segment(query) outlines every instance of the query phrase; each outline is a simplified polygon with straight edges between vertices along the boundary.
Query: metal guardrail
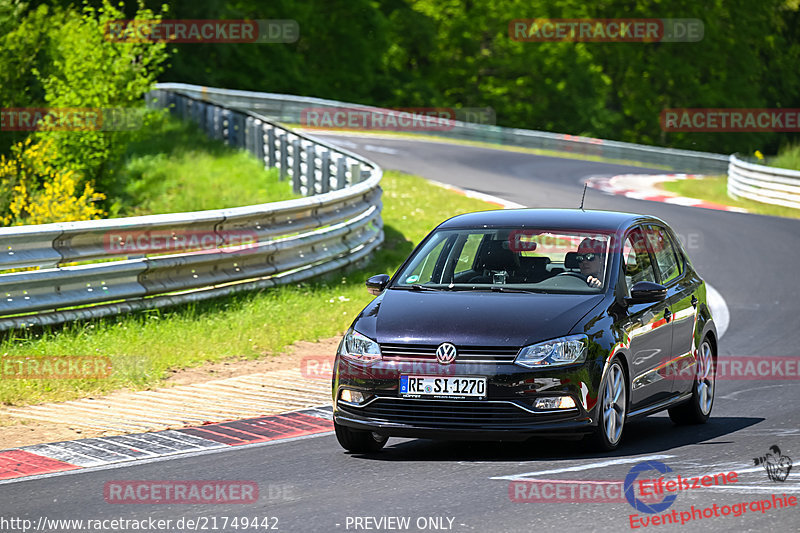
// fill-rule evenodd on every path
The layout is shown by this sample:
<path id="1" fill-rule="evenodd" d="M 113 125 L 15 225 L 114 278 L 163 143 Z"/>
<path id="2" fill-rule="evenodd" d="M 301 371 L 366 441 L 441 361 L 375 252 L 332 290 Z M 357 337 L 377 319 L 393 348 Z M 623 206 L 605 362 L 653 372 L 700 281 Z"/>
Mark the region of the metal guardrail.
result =
<path id="1" fill-rule="evenodd" d="M 800 209 L 800 171 L 785 169 L 750 163 L 731 155 L 729 164 L 727 185 L 728 195 L 734 198 L 745 198 L 765 203 Z"/>
<path id="2" fill-rule="evenodd" d="M 383 240 L 381 212 L 381 167 L 358 155 L 278 125 L 262 115 L 202 101 L 173 90 L 159 88 L 147 96 L 150 105 L 167 106 L 185 118 L 195 120 L 209 135 L 246 149 L 270 167 L 278 167 L 281 178 L 291 178 L 295 192 L 307 197 L 294 200 L 217 210 L 66 223 L 0 228 L 0 271 L 39 266 L 39 270 L 0 273 L 0 330 L 106 316 L 133 310 L 155 308 L 304 280 L 363 261 Z M 122 247 L 114 250 L 114 238 L 135 233 L 142 236 L 200 234 L 214 236 L 212 249 L 193 249 L 177 254 L 128 252 Z M 232 246 L 226 237 L 236 232 L 254 237 L 248 246 Z M 105 261 L 69 266 L 64 264 L 99 260 Z"/>
<path id="3" fill-rule="evenodd" d="M 725 172 L 728 166 L 728 156 L 719 154 L 675 149 L 540 131 L 451 121 L 452 128 L 440 131 L 417 131 L 417 133 L 498 144 L 575 153 L 613 159 L 630 160 L 642 163 L 669 167 L 679 172 L 719 174 Z M 269 93 L 219 89 L 179 83 L 161 83 L 156 87 L 183 92 L 199 99 L 223 104 L 228 106 L 253 110 L 283 122 L 299 124 L 304 108 L 343 108 L 368 111 L 376 114 L 392 112 L 379 108 L 324 99 Z"/>

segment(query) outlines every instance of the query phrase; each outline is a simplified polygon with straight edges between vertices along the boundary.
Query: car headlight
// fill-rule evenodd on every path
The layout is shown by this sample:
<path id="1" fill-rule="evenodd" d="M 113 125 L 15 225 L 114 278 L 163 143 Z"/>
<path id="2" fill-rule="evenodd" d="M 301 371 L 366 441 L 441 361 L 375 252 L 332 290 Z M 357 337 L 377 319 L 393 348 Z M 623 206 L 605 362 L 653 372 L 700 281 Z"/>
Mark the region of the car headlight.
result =
<path id="1" fill-rule="evenodd" d="M 345 358 L 369 362 L 381 359 L 381 354 L 379 346 L 376 342 L 361 334 L 355 331 L 351 328 L 345 335 L 339 350 L 339 355 Z"/>
<path id="2" fill-rule="evenodd" d="M 573 335 L 527 346 L 521 349 L 515 360 L 516 364 L 531 368 L 549 367 L 574 364 L 585 361 L 588 344 L 588 337 L 584 335 Z"/>

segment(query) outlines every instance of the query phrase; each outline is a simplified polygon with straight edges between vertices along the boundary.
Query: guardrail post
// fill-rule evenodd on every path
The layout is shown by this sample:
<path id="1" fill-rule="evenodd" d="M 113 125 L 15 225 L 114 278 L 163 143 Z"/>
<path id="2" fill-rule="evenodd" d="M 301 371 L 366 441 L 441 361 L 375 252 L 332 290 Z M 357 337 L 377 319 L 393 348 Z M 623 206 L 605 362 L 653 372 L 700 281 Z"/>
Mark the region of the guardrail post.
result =
<path id="1" fill-rule="evenodd" d="M 212 105 L 213 127 L 213 135 L 215 139 L 220 140 L 225 140 L 224 129 L 224 124 L 223 109 L 215 105 Z"/>
<path id="2" fill-rule="evenodd" d="M 243 113 L 233 110 L 231 119 L 232 125 L 230 134 L 232 142 L 230 143 L 234 146 L 241 148 L 245 148 L 245 116 Z"/>
<path id="3" fill-rule="evenodd" d="M 254 119 L 248 116 L 245 120 L 244 137 L 244 146 L 247 151 L 255 156 L 254 131 Z"/>
<path id="4" fill-rule="evenodd" d="M 203 127 L 206 134 L 213 139 L 217 138 L 215 133 L 214 124 L 215 123 L 214 116 L 214 106 L 205 103 L 205 118 L 203 123 Z"/>
<path id="5" fill-rule="evenodd" d="M 346 166 L 346 157 L 340 154 L 336 162 L 336 186 L 335 186 L 337 190 L 343 189 L 346 185 L 347 181 Z"/>
<path id="6" fill-rule="evenodd" d="M 302 194 L 301 158 L 301 138 L 295 138 L 292 143 L 293 165 L 292 176 L 293 188 L 294 194 Z"/>
<path id="7" fill-rule="evenodd" d="M 251 130 L 252 144 L 251 153 L 254 153 L 261 165 L 264 165 L 264 136 L 263 123 L 256 118 L 251 125 Z"/>
<path id="8" fill-rule="evenodd" d="M 233 114 L 230 110 L 222 109 L 220 113 L 220 132 L 225 143 L 230 146 L 235 146 L 236 142 L 236 134 Z"/>
<path id="9" fill-rule="evenodd" d="M 266 132 L 266 149 L 267 157 L 265 162 L 267 167 L 272 167 L 277 166 L 277 161 L 275 155 L 276 148 L 275 141 L 275 134 L 274 129 L 271 125 L 265 124 L 263 127 Z"/>
<path id="10" fill-rule="evenodd" d="M 281 181 L 287 178 L 288 172 L 288 155 L 287 134 L 282 132 L 279 136 L 280 148 L 280 171 L 279 178 Z"/>
<path id="11" fill-rule="evenodd" d="M 361 165 L 357 162 L 353 162 L 350 167 L 351 179 L 350 181 L 351 185 L 361 182 Z"/>
<path id="12" fill-rule="evenodd" d="M 316 159 L 316 152 L 314 144 L 305 147 L 306 163 L 306 174 L 307 196 L 312 196 L 317 194 Z"/>
<path id="13" fill-rule="evenodd" d="M 321 185 L 320 192 L 324 194 L 330 191 L 330 151 L 324 150 L 321 154 Z"/>

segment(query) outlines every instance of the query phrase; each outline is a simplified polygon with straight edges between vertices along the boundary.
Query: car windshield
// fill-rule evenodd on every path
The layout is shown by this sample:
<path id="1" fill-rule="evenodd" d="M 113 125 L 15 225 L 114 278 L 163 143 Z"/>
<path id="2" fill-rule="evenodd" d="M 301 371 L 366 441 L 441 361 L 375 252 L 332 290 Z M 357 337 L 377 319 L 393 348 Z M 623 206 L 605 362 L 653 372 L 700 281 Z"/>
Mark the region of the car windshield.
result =
<path id="1" fill-rule="evenodd" d="M 610 235 L 596 232 L 536 229 L 500 228 L 471 228 L 452 230 L 439 230 L 430 236 L 395 278 L 392 288 L 412 290 L 491 290 L 501 292 L 596 293 L 605 291 L 609 260 Z"/>

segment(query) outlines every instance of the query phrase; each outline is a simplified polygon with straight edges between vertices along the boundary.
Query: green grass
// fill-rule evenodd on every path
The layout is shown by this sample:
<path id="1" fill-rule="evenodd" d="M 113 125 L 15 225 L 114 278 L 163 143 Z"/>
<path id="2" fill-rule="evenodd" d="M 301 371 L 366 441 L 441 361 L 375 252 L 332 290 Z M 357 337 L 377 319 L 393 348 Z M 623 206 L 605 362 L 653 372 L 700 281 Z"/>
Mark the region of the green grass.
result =
<path id="1" fill-rule="evenodd" d="M 686 197 L 699 199 L 719 204 L 743 208 L 752 213 L 793 218 L 800 218 L 800 210 L 782 206 L 772 205 L 745 199 L 735 200 L 727 195 L 727 176 L 723 175 L 700 179 L 665 182 L 661 184 L 664 189 Z"/>
<path id="2" fill-rule="evenodd" d="M 571 159 L 632 166 L 666 170 L 674 170 L 670 166 L 651 164 L 631 160 L 607 158 L 594 155 L 543 149 L 530 148 L 486 142 L 457 139 L 435 135 L 405 132 L 393 132 L 369 130 L 339 130 L 343 135 L 352 134 L 363 134 L 373 137 L 403 138 L 450 144 L 454 144 L 521 153 L 566 159 Z M 284 125 L 297 129 L 304 129 L 304 125 L 288 123 Z M 313 128 L 308 130 L 313 134 Z"/>
<path id="3" fill-rule="evenodd" d="M 129 216 L 227 208 L 294 198 L 289 180 L 279 181 L 277 168 L 266 170 L 254 157 L 245 151 L 227 146 L 217 140 L 210 139 L 195 124 L 169 116 L 157 118 L 146 137 L 129 145 L 125 158 L 118 172 L 115 189 L 107 192 L 114 200 L 110 211 L 112 216 Z"/>
<path id="4" fill-rule="evenodd" d="M 114 370 L 109 378 L 96 380 L 0 380 L 0 403 L 17 405 L 71 399 L 105 393 L 122 388 L 141 389 L 155 386 L 175 369 L 189 367 L 233 357 L 257 358 L 279 353 L 294 341 L 327 338 L 343 332 L 370 298 L 363 283 L 370 274 L 394 272 L 416 244 L 439 222 L 458 213 L 491 209 L 491 205 L 432 185 L 422 178 L 389 171 L 384 176 L 383 216 L 386 241 L 366 268 L 324 280 L 226 297 L 196 304 L 138 313 L 94 321 L 68 324 L 62 328 L 47 328 L 37 331 L 19 331 L 6 336 L 0 343 L 0 354 L 11 359 L 33 356 L 109 356 Z"/>
<path id="5" fill-rule="evenodd" d="M 795 170 L 800 170 L 800 144 L 792 146 L 788 146 L 781 150 L 777 156 L 768 160 L 768 164 L 771 166 Z"/>

